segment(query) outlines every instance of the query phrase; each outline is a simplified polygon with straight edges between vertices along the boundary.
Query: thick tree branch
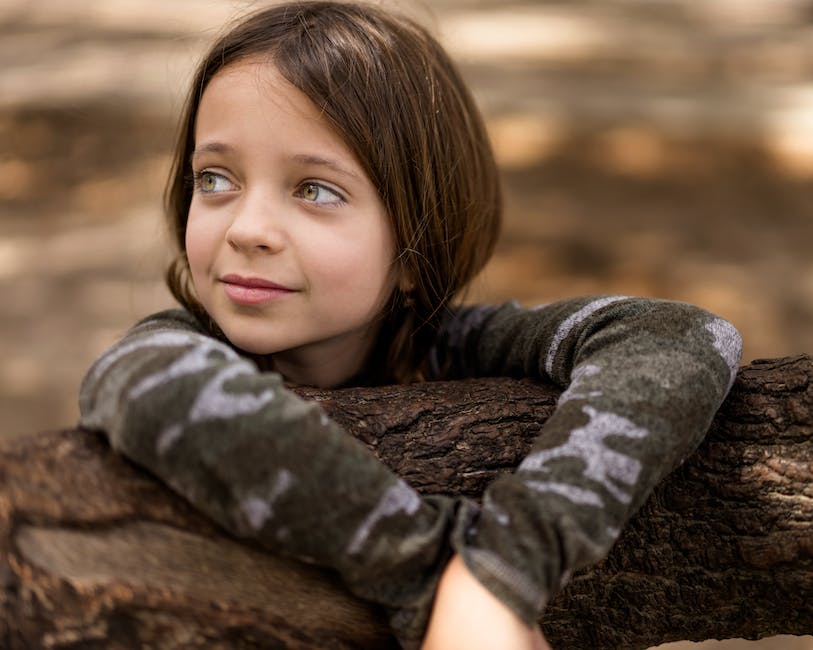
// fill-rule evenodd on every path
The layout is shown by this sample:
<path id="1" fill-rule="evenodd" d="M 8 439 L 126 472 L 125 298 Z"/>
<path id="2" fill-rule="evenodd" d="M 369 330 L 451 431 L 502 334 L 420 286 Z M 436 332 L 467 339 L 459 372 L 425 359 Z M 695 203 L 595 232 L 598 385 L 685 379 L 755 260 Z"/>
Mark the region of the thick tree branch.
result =
<path id="1" fill-rule="evenodd" d="M 111 452 L 99 435 L 73 430 L 6 440 L 0 448 L 0 644 L 4 648 L 311 648 L 392 647 L 393 642 L 375 609 L 355 600 L 330 574 L 274 557 L 231 539 L 152 479 Z M 813 634 L 813 357 L 801 357 L 755 362 L 743 370 L 699 451 L 657 488 L 604 562 L 577 575 L 546 609 L 544 627 L 555 648 L 642 648 L 669 640 Z M 497 473 L 515 468 L 555 405 L 556 390 L 524 381 L 494 379 L 397 387 L 307 392 L 413 485 L 424 491 L 477 495 Z"/>

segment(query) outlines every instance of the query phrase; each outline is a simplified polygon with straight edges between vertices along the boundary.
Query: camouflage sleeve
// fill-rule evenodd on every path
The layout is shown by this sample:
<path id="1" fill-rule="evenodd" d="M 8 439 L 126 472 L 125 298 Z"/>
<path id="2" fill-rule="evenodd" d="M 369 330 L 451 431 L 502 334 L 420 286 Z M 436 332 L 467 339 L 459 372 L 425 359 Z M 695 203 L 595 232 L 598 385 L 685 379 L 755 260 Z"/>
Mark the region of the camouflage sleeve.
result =
<path id="1" fill-rule="evenodd" d="M 285 388 L 279 374 L 261 371 L 225 344 L 202 333 L 193 318 L 184 311 L 162 312 L 141 323 L 90 367 L 80 392 L 81 426 L 106 432 L 113 448 L 147 469 L 232 533 L 257 540 L 268 549 L 336 570 L 355 594 L 384 606 L 390 613 L 393 628 L 406 648 L 419 644 L 439 576 L 452 553 L 448 542 L 453 521 L 452 502 L 442 497 L 422 497 L 374 458 L 370 452 L 325 415 L 316 403 L 305 401 Z"/>
<path id="2" fill-rule="evenodd" d="M 681 303 L 612 296 L 570 300 L 527 311 L 516 306 L 462 308 L 443 327 L 431 358 L 438 373 L 443 368 L 449 376 L 502 375 L 549 379 L 565 389 L 552 416 L 541 428 L 532 450 L 514 473 L 499 477 L 485 491 L 481 508 L 469 503 L 459 513 L 452 543 L 476 577 L 527 622 L 537 620 L 550 597 L 566 583 L 574 570 L 604 558 L 625 524 L 660 480 L 697 447 L 732 384 L 740 358 L 741 340 L 733 326 L 709 313 Z"/>

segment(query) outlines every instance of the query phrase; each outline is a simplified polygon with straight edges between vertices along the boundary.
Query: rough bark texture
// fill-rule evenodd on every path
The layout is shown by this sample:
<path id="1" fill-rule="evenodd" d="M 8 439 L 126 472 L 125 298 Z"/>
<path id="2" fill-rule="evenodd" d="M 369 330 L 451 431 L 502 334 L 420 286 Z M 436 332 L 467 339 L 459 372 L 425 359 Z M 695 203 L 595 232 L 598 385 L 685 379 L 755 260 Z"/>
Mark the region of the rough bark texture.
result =
<path id="1" fill-rule="evenodd" d="M 231 539 L 152 479 L 112 453 L 99 435 L 73 430 L 9 439 L 0 448 L 0 648 L 368 648 L 395 647 L 378 612 L 350 596 L 330 574 L 274 557 Z M 813 357 L 799 357 L 755 362 L 743 370 L 699 451 L 661 485 L 624 532 L 606 561 L 578 575 L 545 611 L 545 632 L 555 648 L 641 648 L 672 640 L 813 633 Z M 528 382 L 499 379 L 327 392 L 306 391 L 418 489 L 477 495 L 493 476 L 516 466 L 556 403 L 556 390 Z"/>

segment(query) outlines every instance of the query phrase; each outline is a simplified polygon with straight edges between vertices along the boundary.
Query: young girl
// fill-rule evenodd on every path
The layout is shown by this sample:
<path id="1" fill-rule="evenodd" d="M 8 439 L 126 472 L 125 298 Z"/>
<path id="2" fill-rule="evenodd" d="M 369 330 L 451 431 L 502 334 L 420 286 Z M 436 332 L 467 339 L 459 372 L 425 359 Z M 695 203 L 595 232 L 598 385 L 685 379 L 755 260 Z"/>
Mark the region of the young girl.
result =
<path id="1" fill-rule="evenodd" d="M 501 206 L 497 173 L 481 117 L 453 64 L 434 39 L 414 23 L 369 6 L 329 2 L 297 2 L 274 6 L 249 17 L 214 44 L 192 83 L 168 189 L 168 212 L 180 253 L 168 272 L 168 284 L 184 309 L 157 313 L 138 324 L 90 368 L 81 390 L 81 425 L 106 432 L 114 448 L 152 472 L 231 532 L 256 539 L 269 549 L 337 570 L 353 593 L 387 607 L 393 630 L 405 648 L 544 648 L 536 623 L 546 603 L 575 570 L 605 556 L 622 527 L 658 482 L 697 446 L 732 382 L 739 358 L 740 338 L 730 324 L 689 305 L 618 296 L 569 300 L 529 311 L 515 305 L 456 307 L 451 302 L 487 261 L 497 237 Z M 465 499 L 419 495 L 312 404 L 285 388 L 291 383 L 328 387 L 457 378 L 501 374 L 552 380 L 567 389 L 525 461 L 488 487 L 480 505 Z"/>

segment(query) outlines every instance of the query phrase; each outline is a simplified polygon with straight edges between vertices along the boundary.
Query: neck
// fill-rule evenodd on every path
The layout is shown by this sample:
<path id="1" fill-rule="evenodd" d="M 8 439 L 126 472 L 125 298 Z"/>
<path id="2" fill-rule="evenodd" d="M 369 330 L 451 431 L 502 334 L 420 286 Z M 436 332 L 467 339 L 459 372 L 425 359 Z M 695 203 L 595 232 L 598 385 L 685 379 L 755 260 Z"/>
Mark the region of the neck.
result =
<path id="1" fill-rule="evenodd" d="M 307 350 L 297 349 L 284 351 L 273 355 L 274 369 L 282 375 L 286 381 L 299 385 L 329 388 L 340 386 L 362 371 L 372 346 L 371 341 L 363 340 L 355 344 L 337 346 L 327 344 L 320 346 L 309 346 Z"/>

